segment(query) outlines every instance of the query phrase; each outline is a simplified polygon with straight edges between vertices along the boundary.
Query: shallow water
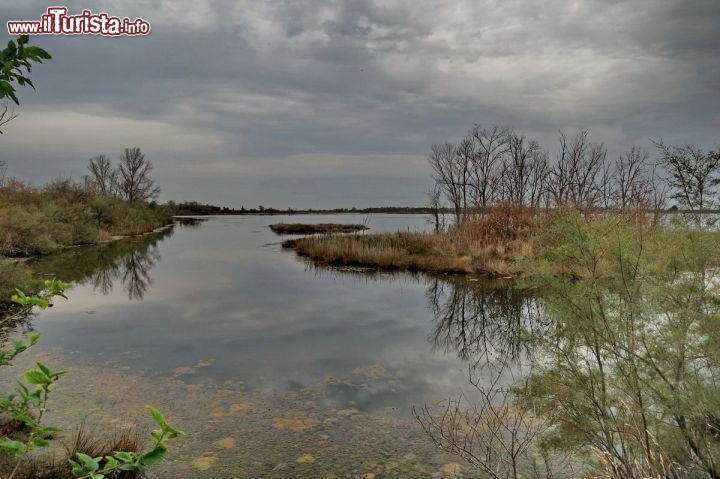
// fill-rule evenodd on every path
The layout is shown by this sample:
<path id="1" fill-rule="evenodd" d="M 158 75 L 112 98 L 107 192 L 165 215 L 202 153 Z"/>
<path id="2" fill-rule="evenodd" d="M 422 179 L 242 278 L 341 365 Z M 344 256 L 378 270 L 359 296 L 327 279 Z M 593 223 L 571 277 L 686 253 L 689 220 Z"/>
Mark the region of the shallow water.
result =
<path id="1" fill-rule="evenodd" d="M 266 227 L 272 222 L 369 222 L 372 231 L 423 230 L 429 228 L 423 215 L 272 216 L 215 217 L 156 235 L 76 250 L 43 260 L 36 266 L 49 274 L 75 282 L 68 301 L 60 300 L 33 322 L 44 336 L 34 355 L 71 370 L 58 385 L 51 414 L 64 422 L 86 418 L 88 424 L 127 424 L 139 417 L 144 428 L 144 404 L 153 402 L 191 436 L 176 442 L 172 460 L 151 470 L 152 477 L 373 477 L 428 477 L 473 476 L 472 470 L 459 459 L 439 453 L 414 420 L 410 409 L 468 391 L 468 366 L 478 361 L 523 354 L 515 340 L 523 328 L 528 301 L 507 285 L 488 284 L 480 280 L 316 268 L 280 247 L 281 239 Z M 297 461 L 306 453 L 313 461 Z"/>

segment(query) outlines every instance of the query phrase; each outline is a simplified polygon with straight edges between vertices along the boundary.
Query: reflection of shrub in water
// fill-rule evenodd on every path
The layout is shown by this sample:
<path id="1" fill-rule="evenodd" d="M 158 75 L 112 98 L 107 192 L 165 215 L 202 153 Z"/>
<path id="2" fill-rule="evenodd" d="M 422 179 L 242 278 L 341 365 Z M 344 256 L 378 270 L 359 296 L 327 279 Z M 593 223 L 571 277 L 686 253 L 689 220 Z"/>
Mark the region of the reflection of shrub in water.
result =
<path id="1" fill-rule="evenodd" d="M 543 322 L 539 301 L 508 281 L 469 281 L 463 278 L 432 279 L 428 285 L 427 294 L 429 305 L 434 314 L 435 326 L 429 338 L 436 349 L 457 354 L 460 359 L 468 362 L 469 390 L 457 396 L 412 409 L 414 416 L 429 438 L 442 450 L 461 457 L 490 477 L 498 479 L 565 477 L 574 477 L 573 465 L 563 454 L 551 454 L 539 447 L 538 440 L 548 431 L 549 422 L 534 415 L 530 409 L 517 407 L 515 394 L 522 383 L 516 376 L 522 370 L 524 359 L 532 359 L 533 347 L 529 339 L 547 327 Z"/>
<path id="2" fill-rule="evenodd" d="M 434 315 L 435 327 L 431 334 L 430 339 L 436 349 L 446 352 L 455 351 L 460 359 L 468 361 L 505 362 L 509 361 L 514 362 L 529 354 L 531 345 L 526 340 L 531 333 L 541 326 L 540 321 L 539 306 L 535 299 L 508 282 L 498 281 L 469 281 L 462 278 L 450 279 L 431 279 L 428 285 L 427 294 L 429 306 Z"/>
<path id="3" fill-rule="evenodd" d="M 141 300 L 153 283 L 150 271 L 162 260 L 157 245 L 172 234 L 172 228 L 155 234 L 117 241 L 96 247 L 88 247 L 80 248 L 60 254 L 43 258 L 33 263 L 33 268 L 43 274 L 50 274 L 68 279 L 77 284 L 91 283 L 95 290 L 103 294 L 109 294 L 117 282 L 121 282 L 130 299 Z"/>

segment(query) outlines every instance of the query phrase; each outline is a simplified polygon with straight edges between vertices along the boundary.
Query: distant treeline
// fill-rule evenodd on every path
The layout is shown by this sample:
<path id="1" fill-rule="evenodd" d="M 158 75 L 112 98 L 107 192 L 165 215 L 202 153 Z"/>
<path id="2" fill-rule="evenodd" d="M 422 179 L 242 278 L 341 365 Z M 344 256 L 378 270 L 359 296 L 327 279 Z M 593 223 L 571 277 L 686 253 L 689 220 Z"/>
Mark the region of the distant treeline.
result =
<path id="1" fill-rule="evenodd" d="M 389 206 L 362 208 L 357 208 L 309 209 L 295 209 L 293 208 L 281 209 L 259 206 L 256 208 L 246 208 L 243 206 L 239 209 L 232 208 L 207 204 L 201 204 L 197 202 L 190 202 L 176 203 L 171 201 L 166 205 L 179 216 L 188 215 L 281 215 L 308 214 L 371 214 L 375 213 L 408 214 L 428 214 L 432 212 L 432 208 L 426 207 L 411 207 Z M 448 207 L 447 212 L 451 211 Z"/>

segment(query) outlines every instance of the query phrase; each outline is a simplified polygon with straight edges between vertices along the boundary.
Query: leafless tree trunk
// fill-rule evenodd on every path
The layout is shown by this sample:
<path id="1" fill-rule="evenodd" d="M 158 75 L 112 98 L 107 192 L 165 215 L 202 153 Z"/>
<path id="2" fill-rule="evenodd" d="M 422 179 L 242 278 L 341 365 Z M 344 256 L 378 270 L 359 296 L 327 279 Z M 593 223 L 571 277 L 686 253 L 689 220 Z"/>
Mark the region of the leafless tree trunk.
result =
<path id="1" fill-rule="evenodd" d="M 117 195 L 118 191 L 118 170 L 112 166 L 110 159 L 106 155 L 102 154 L 89 160 L 88 169 L 90 173 L 88 180 L 93 189 L 94 193 L 106 197 L 113 197 Z"/>
<path id="2" fill-rule="evenodd" d="M 602 171 L 606 158 L 607 151 L 602 143 L 591 143 L 588 139 L 589 130 L 585 129 L 579 131 L 570 141 L 561 130 L 559 139 L 560 149 L 558 160 L 551 170 L 549 187 L 556 206 L 571 203 L 581 207 L 596 207 L 601 196 L 598 175 Z"/>
<path id="3" fill-rule="evenodd" d="M 507 129 L 499 126 L 494 126 L 490 129 L 482 129 L 479 125 L 475 125 L 471 132 L 476 141 L 477 151 L 472 166 L 471 174 L 472 180 L 473 203 L 477 206 L 484 209 L 489 206 L 496 198 L 499 185 L 501 167 L 508 150 L 507 139 Z"/>
<path id="4" fill-rule="evenodd" d="M 662 213 L 665 209 L 667 205 L 667 200 L 669 189 L 668 184 L 664 181 L 661 178 L 656 172 L 657 166 L 655 166 L 650 173 L 649 178 L 649 186 L 651 206 L 654 215 L 653 219 L 655 223 L 659 220 Z"/>
<path id="5" fill-rule="evenodd" d="M 431 209 L 432 219 L 434 226 L 434 230 L 436 233 L 444 229 L 444 220 L 442 210 L 442 192 L 437 183 L 427 192 L 428 202 L 428 207 Z"/>
<path id="6" fill-rule="evenodd" d="M 436 183 L 452 206 L 454 212 L 456 224 L 461 224 L 463 215 L 463 190 L 462 177 L 463 173 L 456 159 L 456 149 L 451 143 L 447 142 L 441 145 L 433 145 L 431 154 L 428 160 L 434 172 L 434 178 Z"/>
<path id="7" fill-rule="evenodd" d="M 540 208 L 544 199 L 547 195 L 547 180 L 549 169 L 548 158 L 548 154 L 545 150 L 540 150 L 535 153 L 530 174 L 528 189 L 529 193 L 529 206 L 533 208 Z"/>
<path id="8" fill-rule="evenodd" d="M 460 141 L 455 150 L 455 160 L 457 163 L 457 170 L 459 173 L 459 179 L 461 190 L 461 201 L 463 214 L 466 216 L 468 212 L 469 189 L 471 180 L 470 176 L 472 164 L 476 155 L 474 138 L 469 135 Z"/>
<path id="9" fill-rule="evenodd" d="M 619 156 L 615 163 L 615 170 L 617 174 L 616 189 L 617 187 L 617 206 L 623 210 L 633 206 L 642 206 L 646 192 L 649 192 L 649 183 L 650 179 L 648 169 L 648 161 L 649 155 L 647 151 L 634 145 L 630 150 Z"/>
<path id="10" fill-rule="evenodd" d="M 126 148 L 121 156 L 119 168 L 120 191 L 123 197 L 130 201 L 145 201 L 156 198 L 161 190 L 149 176 L 152 169 L 152 165 L 150 161 L 145 159 L 145 156 L 137 146 L 132 148 Z"/>
<path id="11" fill-rule="evenodd" d="M 528 140 L 525 136 L 509 130 L 507 134 L 508 153 L 503 176 L 503 189 L 505 198 L 509 204 L 516 206 L 524 206 L 532 203 L 531 184 L 535 169 L 542 166 L 542 161 L 537 158 L 542 156 L 542 151 L 538 142 L 534 140 Z"/>

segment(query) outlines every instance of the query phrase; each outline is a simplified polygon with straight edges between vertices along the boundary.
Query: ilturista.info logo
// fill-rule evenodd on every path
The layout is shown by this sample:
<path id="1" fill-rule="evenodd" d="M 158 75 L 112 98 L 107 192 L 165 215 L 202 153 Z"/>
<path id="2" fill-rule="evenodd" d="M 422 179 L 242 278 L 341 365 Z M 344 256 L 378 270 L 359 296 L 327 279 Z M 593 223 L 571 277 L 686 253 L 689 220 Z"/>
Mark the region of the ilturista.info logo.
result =
<path id="1" fill-rule="evenodd" d="M 151 31 L 150 23 L 140 18 L 132 20 L 126 17 L 122 18 L 104 13 L 93 13 L 88 9 L 83 10 L 79 15 L 69 15 L 66 6 L 55 6 L 48 8 L 39 21 L 7 21 L 8 32 L 12 35 L 70 35 L 87 34 L 107 36 L 125 36 L 146 35 Z"/>

